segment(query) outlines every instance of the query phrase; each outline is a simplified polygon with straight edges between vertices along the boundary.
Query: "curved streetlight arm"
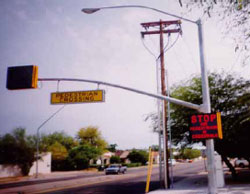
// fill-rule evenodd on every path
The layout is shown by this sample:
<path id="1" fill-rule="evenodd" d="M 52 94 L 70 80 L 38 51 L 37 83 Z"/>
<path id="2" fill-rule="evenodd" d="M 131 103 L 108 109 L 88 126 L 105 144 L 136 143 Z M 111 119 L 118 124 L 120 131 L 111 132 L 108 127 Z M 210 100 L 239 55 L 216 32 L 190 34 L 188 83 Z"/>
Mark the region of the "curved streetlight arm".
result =
<path id="1" fill-rule="evenodd" d="M 38 178 L 38 163 L 39 147 L 39 131 L 42 126 L 43 126 L 58 113 L 67 105 L 64 105 L 55 112 L 47 119 L 37 128 L 37 133 L 36 148 L 36 153 L 37 151 L 36 156 L 36 176 L 34 177 Z"/>
<path id="2" fill-rule="evenodd" d="M 43 126 L 50 120 L 59 112 L 67 105 L 65 105 L 60 108 L 55 112 L 46 120 L 37 128 L 37 132 L 39 132 L 40 128 Z"/>
<path id="3" fill-rule="evenodd" d="M 185 21 L 197 24 L 197 21 L 194 21 L 177 15 L 170 13 L 154 8 L 146 6 L 138 5 L 123 5 L 119 6 L 109 6 L 105 7 L 91 8 L 83 8 L 82 11 L 83 12 L 87 14 L 91 14 L 101 10 L 108 9 L 126 8 L 136 8 L 149 9 L 160 13 L 174 17 L 182 20 Z"/>
<path id="4" fill-rule="evenodd" d="M 203 103 L 204 104 L 200 105 L 199 111 L 205 113 L 211 113 L 210 96 L 208 83 L 208 79 L 205 61 L 204 49 L 203 34 L 202 24 L 200 18 L 196 21 L 191 20 L 174 14 L 170 13 L 154 8 L 146 6 L 138 5 L 121 5 L 119 6 L 109 6 L 94 8 L 83 8 L 81 11 L 87 14 L 91 14 L 101 10 L 108 9 L 112 9 L 131 8 L 139 8 L 152 10 L 163 14 L 166 15 L 174 17 L 184 21 L 192 23 L 197 25 L 198 31 L 199 46 L 200 62 L 201 69 L 202 85 L 202 93 Z"/>

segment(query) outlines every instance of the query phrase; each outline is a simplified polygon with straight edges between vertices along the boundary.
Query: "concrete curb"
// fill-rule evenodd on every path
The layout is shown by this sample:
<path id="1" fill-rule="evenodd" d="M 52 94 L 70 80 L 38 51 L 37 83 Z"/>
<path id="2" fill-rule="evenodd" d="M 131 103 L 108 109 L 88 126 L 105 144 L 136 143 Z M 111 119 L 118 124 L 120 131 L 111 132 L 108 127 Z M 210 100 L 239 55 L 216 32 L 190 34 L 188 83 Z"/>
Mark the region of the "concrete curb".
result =
<path id="1" fill-rule="evenodd" d="M 202 187 L 204 188 L 197 189 L 193 188 L 194 189 L 184 189 L 176 190 L 178 189 L 163 190 L 159 190 L 150 192 L 150 194 L 208 194 L 208 191 L 206 187 Z M 250 194 L 250 184 L 246 185 L 236 185 L 232 186 L 230 185 L 223 188 L 219 188 L 218 190 L 218 194 L 226 194 L 224 193 L 231 194 Z"/>

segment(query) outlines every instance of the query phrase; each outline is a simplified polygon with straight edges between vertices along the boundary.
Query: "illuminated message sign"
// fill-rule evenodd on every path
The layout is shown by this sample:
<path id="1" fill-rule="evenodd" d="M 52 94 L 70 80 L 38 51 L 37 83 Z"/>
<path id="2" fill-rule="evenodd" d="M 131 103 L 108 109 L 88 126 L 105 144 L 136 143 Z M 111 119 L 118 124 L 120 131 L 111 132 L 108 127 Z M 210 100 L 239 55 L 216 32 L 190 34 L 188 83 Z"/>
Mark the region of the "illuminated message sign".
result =
<path id="1" fill-rule="evenodd" d="M 51 104 L 62 104 L 79 103 L 86 103 L 99 102 L 103 102 L 104 100 L 104 91 L 102 90 L 94 90 L 90 91 L 83 91 L 65 92 L 59 92 L 51 93 Z"/>
<path id="2" fill-rule="evenodd" d="M 221 117 L 220 113 L 217 113 L 213 114 L 208 114 L 192 115 L 191 118 L 190 130 L 192 138 L 193 139 L 205 139 L 218 138 L 222 139 L 222 132 L 221 121 Z"/>

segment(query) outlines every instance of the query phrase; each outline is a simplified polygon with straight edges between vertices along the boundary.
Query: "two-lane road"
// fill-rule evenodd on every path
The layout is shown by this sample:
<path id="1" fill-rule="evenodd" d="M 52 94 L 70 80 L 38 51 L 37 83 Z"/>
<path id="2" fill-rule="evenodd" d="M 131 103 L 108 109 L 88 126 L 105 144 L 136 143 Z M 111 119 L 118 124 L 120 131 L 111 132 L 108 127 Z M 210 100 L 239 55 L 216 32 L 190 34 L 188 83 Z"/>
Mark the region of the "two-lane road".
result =
<path id="1" fill-rule="evenodd" d="M 104 172 L 89 173 L 81 172 L 65 177 L 64 178 L 63 173 L 58 177 L 42 179 L 43 180 L 33 180 L 21 182 L 5 184 L 0 185 L 0 193 L 53 193 L 59 194 L 78 193 L 91 194 L 89 193 L 115 194 L 119 193 L 120 194 L 135 194 L 144 193 L 146 184 L 147 172 L 147 167 L 140 168 L 128 169 L 128 171 L 124 176 L 123 174 L 117 175 L 105 175 Z M 201 161 L 197 162 L 191 163 L 185 163 L 177 164 L 174 168 L 174 183 L 193 175 L 204 171 L 204 163 Z M 159 172 L 158 167 L 154 167 L 151 179 L 150 190 L 155 190 L 160 188 L 159 177 Z"/>
<path id="2" fill-rule="evenodd" d="M 56 192 L 49 192 L 52 194 L 52 193 L 61 194 L 66 194 L 70 193 L 79 194 L 83 193 L 86 194 L 93 194 L 97 193 L 104 194 L 118 194 L 116 193 L 123 194 L 136 194 L 145 193 L 146 179 L 146 169 L 145 168 L 139 170 L 142 176 L 132 177 L 128 179 L 120 180 L 115 180 L 115 178 L 112 182 L 100 183 L 98 184 L 75 188 L 71 189 L 67 189 Z M 174 171 L 174 184 L 182 180 L 191 176 L 205 171 L 204 164 L 203 160 L 198 162 L 177 164 L 173 169 Z M 156 190 L 161 188 L 161 186 L 159 182 L 159 172 L 158 168 L 155 167 L 152 174 L 150 186 L 150 191 Z M 128 172 L 132 175 L 133 175 L 139 172 L 136 170 Z"/>

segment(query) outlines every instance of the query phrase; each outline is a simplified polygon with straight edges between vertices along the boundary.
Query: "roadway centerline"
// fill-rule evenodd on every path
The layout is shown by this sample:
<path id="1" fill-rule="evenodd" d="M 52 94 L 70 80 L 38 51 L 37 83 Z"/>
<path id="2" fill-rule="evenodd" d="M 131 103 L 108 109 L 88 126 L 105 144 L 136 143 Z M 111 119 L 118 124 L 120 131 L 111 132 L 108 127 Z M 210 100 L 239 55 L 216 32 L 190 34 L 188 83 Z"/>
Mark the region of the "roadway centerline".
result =
<path id="1" fill-rule="evenodd" d="M 7 193 L 23 193 L 21 192 L 28 193 L 43 193 L 59 191 L 65 189 L 75 188 L 83 186 L 90 186 L 95 184 L 115 181 L 124 180 L 132 178 L 141 177 L 145 176 L 145 181 L 146 179 L 146 171 L 135 171 L 131 169 L 132 170 L 127 172 L 129 173 L 122 175 L 104 175 L 96 177 L 81 177 L 77 178 L 73 176 L 71 180 L 68 180 L 71 178 L 67 177 L 66 180 L 60 180 L 62 181 L 57 180 L 56 182 L 48 180 L 48 182 L 41 183 L 41 181 L 36 184 L 34 183 L 31 185 L 26 185 L 28 184 L 13 187 L 9 187 L 1 189 L 0 188 L 0 192 Z"/>
<path id="2" fill-rule="evenodd" d="M 106 183 L 114 181 L 125 180 L 127 179 L 140 177 L 144 175 L 145 175 L 145 179 L 146 181 L 146 176 L 147 172 L 139 172 L 141 173 L 133 174 L 128 174 L 120 176 L 118 175 L 106 175 L 101 177 L 97 177 L 100 179 L 104 178 L 103 180 L 99 180 L 91 182 L 86 183 L 82 183 L 76 184 L 70 186 L 66 186 L 55 188 L 45 190 L 36 192 L 32 192 L 33 194 L 42 193 L 46 193 L 50 192 L 59 191 L 65 189 L 70 189 L 85 186 L 90 186 L 95 184 Z"/>

